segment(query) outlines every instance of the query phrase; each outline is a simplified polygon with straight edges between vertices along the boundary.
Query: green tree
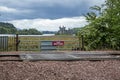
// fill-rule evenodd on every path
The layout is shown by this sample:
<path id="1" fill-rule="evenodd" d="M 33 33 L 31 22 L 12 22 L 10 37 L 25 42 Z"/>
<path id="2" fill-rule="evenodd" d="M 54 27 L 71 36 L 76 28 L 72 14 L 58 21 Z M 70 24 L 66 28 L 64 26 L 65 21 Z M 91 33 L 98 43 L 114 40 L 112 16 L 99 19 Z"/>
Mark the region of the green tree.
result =
<path id="1" fill-rule="evenodd" d="M 104 5 L 103 3 L 101 6 L 102 7 L 96 6 L 94 6 L 89 9 L 91 9 L 99 12 L 98 16 L 95 15 L 97 15 L 96 12 L 92 12 L 92 13 L 90 12 L 85 15 L 86 19 L 87 21 L 88 19 L 89 25 L 85 26 L 85 27 L 80 29 L 79 34 L 84 34 L 85 40 L 86 49 L 90 49 L 88 50 L 95 49 L 100 49 L 104 48 L 105 50 L 105 48 L 110 49 L 120 49 L 120 22 L 119 24 L 120 18 L 120 0 L 106 0 Z"/>
<path id="2" fill-rule="evenodd" d="M 14 26 L 13 24 L 8 23 L 0 22 L 0 34 L 14 34 L 18 31 L 17 30 Z"/>
<path id="3" fill-rule="evenodd" d="M 39 35 L 43 34 L 39 31 L 33 28 L 31 29 L 26 29 L 20 30 L 19 29 L 18 34 L 25 35 Z"/>

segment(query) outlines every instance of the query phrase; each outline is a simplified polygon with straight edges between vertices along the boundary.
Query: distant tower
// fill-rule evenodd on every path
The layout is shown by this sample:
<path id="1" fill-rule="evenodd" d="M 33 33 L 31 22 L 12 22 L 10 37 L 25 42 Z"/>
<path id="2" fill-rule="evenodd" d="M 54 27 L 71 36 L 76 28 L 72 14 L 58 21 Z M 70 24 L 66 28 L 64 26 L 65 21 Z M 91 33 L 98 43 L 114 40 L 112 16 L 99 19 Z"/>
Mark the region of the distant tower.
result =
<path id="1" fill-rule="evenodd" d="M 65 34 L 66 32 L 66 27 L 63 26 L 62 29 L 62 34 Z"/>
<path id="2" fill-rule="evenodd" d="M 60 25 L 59 29 L 58 34 L 67 34 L 67 31 L 65 26 L 63 26 L 61 27 Z"/>

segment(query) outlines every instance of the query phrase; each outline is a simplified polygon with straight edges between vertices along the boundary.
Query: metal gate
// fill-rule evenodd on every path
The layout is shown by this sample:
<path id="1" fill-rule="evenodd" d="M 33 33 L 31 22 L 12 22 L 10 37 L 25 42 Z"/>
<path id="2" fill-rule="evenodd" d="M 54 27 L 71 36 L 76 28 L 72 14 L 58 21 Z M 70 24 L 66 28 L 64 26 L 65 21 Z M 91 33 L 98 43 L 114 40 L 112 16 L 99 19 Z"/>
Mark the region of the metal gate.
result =
<path id="1" fill-rule="evenodd" d="M 15 51 L 16 49 L 16 36 L 14 35 L 0 35 L 0 51 Z"/>
<path id="2" fill-rule="evenodd" d="M 32 35 L 34 36 L 25 35 L 23 36 L 19 35 L 19 39 L 20 41 L 18 49 L 20 51 L 40 51 L 45 50 L 43 51 L 52 50 L 58 50 L 63 51 L 68 50 L 66 51 L 71 50 L 80 50 L 80 46 L 81 42 L 80 44 L 78 37 L 74 36 L 70 35 L 72 36 L 38 36 Z M 59 44 L 57 43 L 61 42 L 59 43 L 64 42 L 64 45 L 51 45 L 53 44 L 57 44 L 55 43 Z"/>

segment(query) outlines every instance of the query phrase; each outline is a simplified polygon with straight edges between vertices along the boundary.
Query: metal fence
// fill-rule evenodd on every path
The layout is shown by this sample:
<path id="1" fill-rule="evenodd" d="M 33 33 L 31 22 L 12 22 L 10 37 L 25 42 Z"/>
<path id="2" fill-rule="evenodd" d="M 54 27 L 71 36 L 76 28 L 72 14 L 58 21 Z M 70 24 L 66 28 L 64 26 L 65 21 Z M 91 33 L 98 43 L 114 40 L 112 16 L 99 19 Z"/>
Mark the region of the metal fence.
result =
<path id="1" fill-rule="evenodd" d="M 33 36 L 24 36 L 26 37 L 22 36 L 19 36 L 20 43 L 19 44 L 18 50 L 21 51 L 40 51 L 44 50 L 44 51 L 50 50 L 54 49 L 52 50 L 58 50 L 62 51 L 65 50 L 63 51 L 68 50 L 80 50 L 80 43 L 78 38 L 74 36 L 42 36 L 38 37 L 37 35 L 37 37 Z M 42 45 L 44 41 L 45 42 L 54 42 L 55 41 L 63 41 L 64 43 L 64 45 L 57 45 L 59 46 L 52 45 L 47 44 L 49 45 L 43 45 Z M 44 48 L 43 50 L 43 46 L 44 46 Z"/>
<path id="2" fill-rule="evenodd" d="M 8 35 L 4 36 L 6 35 L 0 35 L 0 51 L 15 51 L 16 46 L 15 43 L 16 45 L 15 39 L 15 35 L 11 35 L 7 36 Z"/>
<path id="3" fill-rule="evenodd" d="M 8 50 L 8 36 L 0 36 L 0 51 Z"/>
<path id="4" fill-rule="evenodd" d="M 64 45 L 62 46 L 58 46 L 48 45 L 42 45 L 40 44 L 44 41 L 35 41 L 28 40 L 24 41 L 21 41 L 19 45 L 19 49 L 18 47 L 19 51 L 40 51 L 53 50 L 79 50 L 80 49 L 79 44 L 79 42 L 78 41 L 74 41 L 70 40 L 72 41 L 68 40 L 64 40 Z M 44 48 L 42 47 L 44 46 Z"/>

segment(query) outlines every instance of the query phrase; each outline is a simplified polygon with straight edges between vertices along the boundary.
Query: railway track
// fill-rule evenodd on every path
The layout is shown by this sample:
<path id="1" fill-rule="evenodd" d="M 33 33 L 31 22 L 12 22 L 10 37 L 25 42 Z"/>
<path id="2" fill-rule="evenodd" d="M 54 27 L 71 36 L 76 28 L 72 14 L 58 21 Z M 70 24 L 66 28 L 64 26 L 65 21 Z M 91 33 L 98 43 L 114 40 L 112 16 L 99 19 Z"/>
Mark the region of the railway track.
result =
<path id="1" fill-rule="evenodd" d="M 22 54 L 0 54 L 0 61 L 75 61 L 84 60 L 82 61 L 87 60 L 91 61 L 106 60 L 120 60 L 120 54 L 116 54 L 102 53 L 63 53 L 59 54 L 53 53 L 48 54 L 50 53 L 46 54 L 40 53 L 41 54 L 35 53 L 30 54 L 32 53 L 30 53 L 24 54 L 20 53 Z"/>
<path id="2" fill-rule="evenodd" d="M 0 54 L 0 61 L 23 61 L 20 57 L 20 55 L 18 54 Z"/>

